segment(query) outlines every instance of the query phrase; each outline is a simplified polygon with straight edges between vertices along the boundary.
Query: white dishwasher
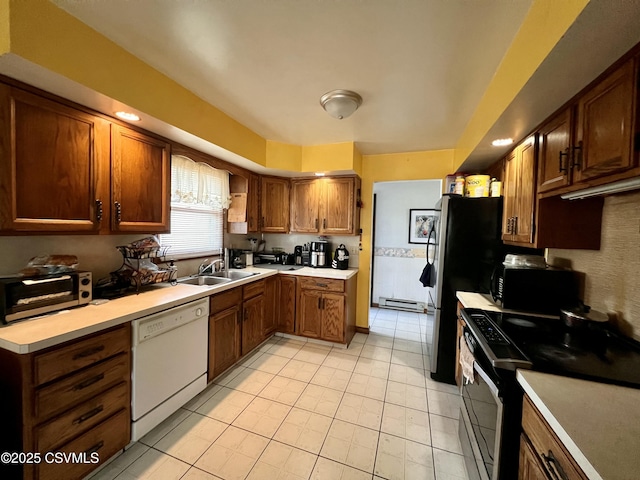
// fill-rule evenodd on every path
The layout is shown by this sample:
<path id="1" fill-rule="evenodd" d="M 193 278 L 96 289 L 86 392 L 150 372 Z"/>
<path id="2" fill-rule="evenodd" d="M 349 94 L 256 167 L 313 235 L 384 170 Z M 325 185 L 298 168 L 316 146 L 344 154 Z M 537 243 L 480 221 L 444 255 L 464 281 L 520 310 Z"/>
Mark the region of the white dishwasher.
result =
<path id="1" fill-rule="evenodd" d="M 132 322 L 132 441 L 138 440 L 205 388 L 207 383 L 207 365 L 209 300 L 207 298 L 179 306 Z"/>

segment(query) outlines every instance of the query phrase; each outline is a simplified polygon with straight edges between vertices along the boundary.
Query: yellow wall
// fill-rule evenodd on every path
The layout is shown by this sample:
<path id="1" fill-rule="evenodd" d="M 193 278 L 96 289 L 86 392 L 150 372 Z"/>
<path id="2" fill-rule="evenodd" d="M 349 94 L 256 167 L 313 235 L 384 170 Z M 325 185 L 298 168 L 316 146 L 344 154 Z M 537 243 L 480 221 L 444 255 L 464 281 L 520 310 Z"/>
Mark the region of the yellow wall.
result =
<path id="1" fill-rule="evenodd" d="M 10 0 L 0 0 L 0 56 L 10 51 Z"/>
<path id="2" fill-rule="evenodd" d="M 302 146 L 302 172 L 308 172 L 315 171 L 326 172 L 342 170 L 353 170 L 354 162 L 354 142 L 344 142 L 342 143 L 307 146 Z"/>
<path id="3" fill-rule="evenodd" d="M 362 250 L 359 254 L 359 262 L 357 308 L 357 326 L 368 327 L 369 298 L 371 286 L 370 270 L 372 242 L 372 210 L 373 186 L 375 182 L 410 180 L 442 179 L 453 170 L 454 150 L 439 150 L 398 154 L 368 155 L 362 155 L 362 195 L 363 207 L 361 211 L 362 245 Z"/>
<path id="4" fill-rule="evenodd" d="M 156 70 L 152 68 L 117 45 L 46 0 L 0 0 L 0 22 L 9 2 L 10 9 L 10 51 L 19 56 L 168 123 L 261 165 L 265 164 L 266 140 Z M 3 31 L 0 35 L 0 53 L 7 42 Z"/>
<path id="5" fill-rule="evenodd" d="M 266 143 L 266 167 L 276 169 L 300 172 L 302 163 L 302 146 L 289 144 L 267 140 Z"/>
<path id="6" fill-rule="evenodd" d="M 455 150 L 454 168 L 452 172 L 457 170 L 483 138 L 555 46 L 590 0 L 534 0 L 531 8 L 481 100 L 475 112 L 458 141 Z"/>

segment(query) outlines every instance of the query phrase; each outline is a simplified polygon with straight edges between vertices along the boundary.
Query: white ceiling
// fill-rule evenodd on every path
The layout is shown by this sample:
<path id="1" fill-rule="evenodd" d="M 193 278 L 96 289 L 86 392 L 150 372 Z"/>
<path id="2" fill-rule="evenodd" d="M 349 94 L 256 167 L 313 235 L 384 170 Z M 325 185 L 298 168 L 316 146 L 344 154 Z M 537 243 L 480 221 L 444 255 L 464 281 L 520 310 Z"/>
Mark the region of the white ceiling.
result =
<path id="1" fill-rule="evenodd" d="M 531 0 L 268 0 L 209 0 L 205 1 L 147 0 L 52 0 L 56 4 L 158 70 L 267 139 L 299 145 L 315 145 L 355 140 L 362 154 L 372 154 L 453 148 L 465 127 L 531 5 Z M 363 98 L 363 106 L 349 119 L 335 120 L 321 109 L 318 98 L 327 91 L 340 88 L 358 91 Z"/>

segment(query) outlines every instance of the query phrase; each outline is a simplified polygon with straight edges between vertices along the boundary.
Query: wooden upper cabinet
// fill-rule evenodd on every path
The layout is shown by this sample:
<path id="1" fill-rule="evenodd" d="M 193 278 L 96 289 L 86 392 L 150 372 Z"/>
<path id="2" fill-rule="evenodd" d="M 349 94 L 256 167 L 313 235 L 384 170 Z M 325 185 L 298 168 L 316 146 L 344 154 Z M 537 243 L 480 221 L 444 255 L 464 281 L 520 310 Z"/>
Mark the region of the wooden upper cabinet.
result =
<path id="1" fill-rule="evenodd" d="M 259 231 L 260 207 L 260 176 L 256 174 L 249 175 L 247 206 L 247 231 L 252 233 Z"/>
<path id="2" fill-rule="evenodd" d="M 532 244 L 534 240 L 534 214 L 536 202 L 535 176 L 536 162 L 536 154 L 535 135 L 518 145 L 505 160 L 505 191 L 502 240 L 524 244 Z"/>
<path id="3" fill-rule="evenodd" d="M 285 178 L 263 176 L 261 179 L 261 224 L 260 231 L 267 233 L 289 233 L 289 228 L 290 194 L 289 180 Z"/>
<path id="4" fill-rule="evenodd" d="M 84 112 L 6 85 L 0 85 L 0 229 L 5 231 L 28 232 L 90 232 L 99 230 L 108 207 L 109 125 L 107 121 Z"/>
<path id="5" fill-rule="evenodd" d="M 573 161 L 574 167 L 574 182 L 580 182 L 626 170 L 634 167 L 636 158 L 633 154 L 633 125 L 635 110 L 634 92 L 636 88 L 636 75 L 634 59 L 628 61 L 581 97 L 578 102 L 577 113 L 575 157 Z"/>
<path id="6" fill-rule="evenodd" d="M 320 191 L 322 186 L 319 180 L 313 179 L 304 179 L 302 180 L 293 180 L 291 184 L 291 231 L 302 233 L 316 233 L 320 231 Z"/>
<path id="7" fill-rule="evenodd" d="M 112 206 L 111 224 L 112 230 L 122 232 L 143 232 L 164 233 L 169 232 L 170 196 L 170 144 L 160 139 L 146 135 L 125 127 L 112 124 Z"/>
<path id="8" fill-rule="evenodd" d="M 538 192 L 544 192 L 568 185 L 571 180 L 570 171 L 571 173 L 572 153 L 571 145 L 572 139 L 572 108 L 567 108 L 547 122 L 538 130 L 539 137 L 538 183 Z"/>
<path id="9" fill-rule="evenodd" d="M 355 187 L 355 177 L 332 178 L 322 179 L 323 185 L 321 203 L 321 216 L 322 222 L 321 229 L 322 233 L 330 235 L 340 235 L 355 234 L 355 227 L 354 221 L 356 208 Z"/>

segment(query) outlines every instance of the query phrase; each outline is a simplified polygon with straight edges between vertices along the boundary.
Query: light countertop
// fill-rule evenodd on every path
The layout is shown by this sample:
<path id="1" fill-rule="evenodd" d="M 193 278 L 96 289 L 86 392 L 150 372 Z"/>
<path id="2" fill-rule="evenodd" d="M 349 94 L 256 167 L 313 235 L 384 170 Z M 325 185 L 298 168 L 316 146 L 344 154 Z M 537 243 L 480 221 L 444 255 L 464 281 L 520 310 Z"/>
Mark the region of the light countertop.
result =
<path id="1" fill-rule="evenodd" d="M 517 377 L 519 383 L 589 479 L 600 480 L 626 480 L 640 478 L 640 390 L 525 370 L 518 370 Z"/>
<path id="2" fill-rule="evenodd" d="M 278 271 L 249 267 L 241 271 L 257 274 L 247 278 L 227 283 L 210 286 L 200 286 L 184 284 L 170 285 L 166 283 L 149 287 L 143 292 L 108 301 L 98 305 L 93 304 L 28 319 L 0 327 L 0 348 L 22 354 L 33 352 L 59 344 L 168 309 L 188 302 L 202 298 L 264 278 L 278 274 L 311 276 L 346 280 L 357 273 L 357 269 L 344 270 L 304 268 L 294 271 Z"/>
<path id="3" fill-rule="evenodd" d="M 547 318 L 559 318 L 558 316 L 513 310 L 507 309 L 503 309 L 494 302 L 490 294 L 478 293 L 473 292 L 457 291 L 456 295 L 458 299 L 462 304 L 464 308 L 473 308 L 488 311 L 526 315 L 530 315 Z"/>

